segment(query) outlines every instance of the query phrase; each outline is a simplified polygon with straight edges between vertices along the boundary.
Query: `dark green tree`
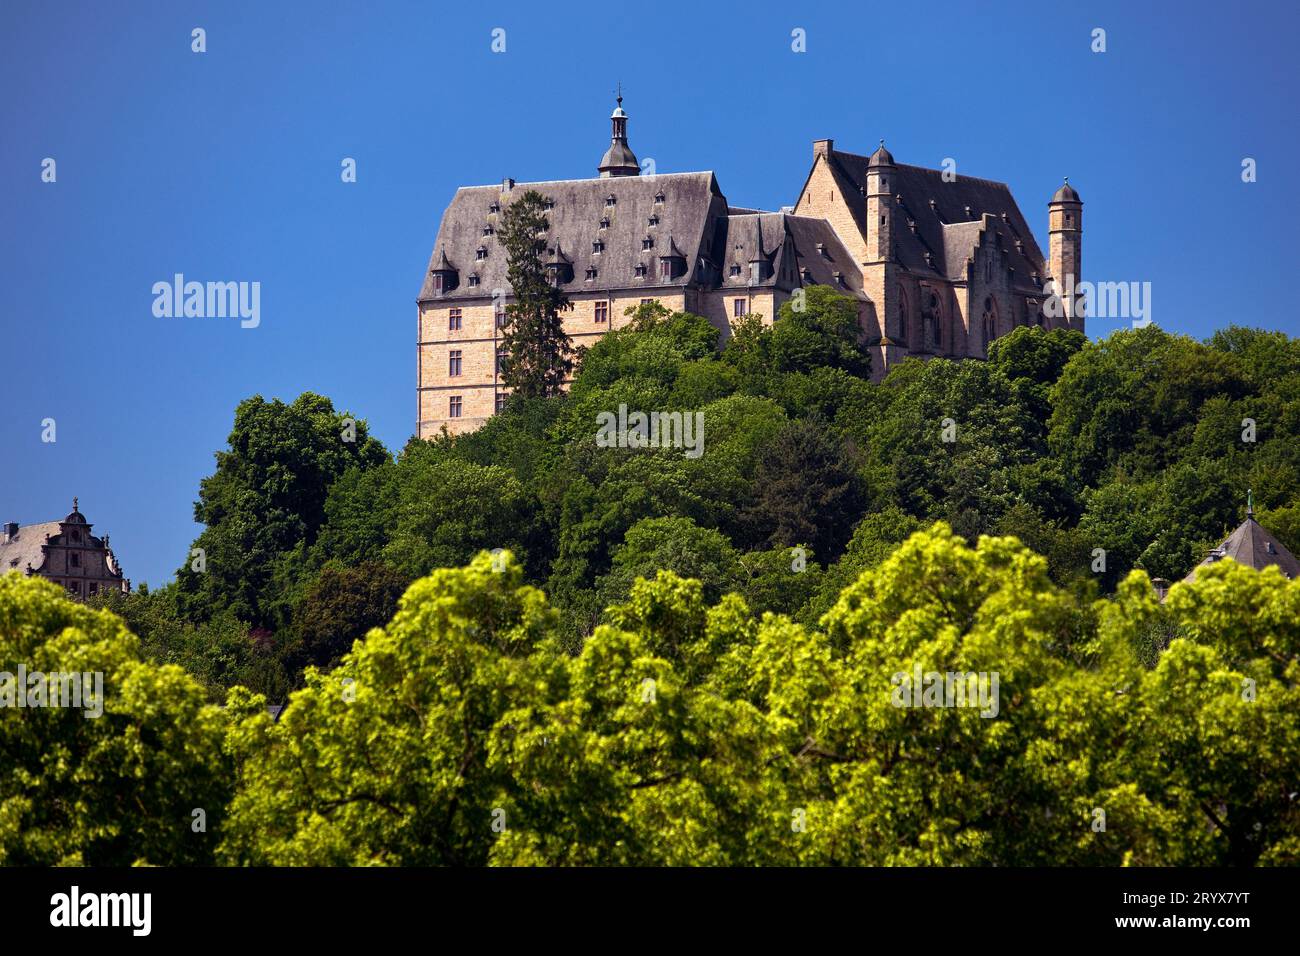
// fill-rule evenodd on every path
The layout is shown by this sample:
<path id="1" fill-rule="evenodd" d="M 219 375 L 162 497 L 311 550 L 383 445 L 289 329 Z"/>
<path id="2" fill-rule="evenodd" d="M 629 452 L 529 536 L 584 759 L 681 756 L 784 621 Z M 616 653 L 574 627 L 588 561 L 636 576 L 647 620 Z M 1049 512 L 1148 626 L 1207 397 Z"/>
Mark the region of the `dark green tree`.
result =
<path id="1" fill-rule="evenodd" d="M 569 302 L 553 273 L 565 265 L 547 262 L 549 221 L 545 213 L 545 197 L 535 190 L 529 190 L 505 208 L 497 237 L 507 256 L 507 274 L 513 300 L 506 308 L 507 322 L 501 338 L 507 359 L 501 374 L 505 385 L 526 399 L 559 395 L 573 367 L 573 345 L 563 326 L 561 314 L 569 308 Z M 551 247 L 550 254 L 558 260 L 564 253 L 557 247 Z"/>

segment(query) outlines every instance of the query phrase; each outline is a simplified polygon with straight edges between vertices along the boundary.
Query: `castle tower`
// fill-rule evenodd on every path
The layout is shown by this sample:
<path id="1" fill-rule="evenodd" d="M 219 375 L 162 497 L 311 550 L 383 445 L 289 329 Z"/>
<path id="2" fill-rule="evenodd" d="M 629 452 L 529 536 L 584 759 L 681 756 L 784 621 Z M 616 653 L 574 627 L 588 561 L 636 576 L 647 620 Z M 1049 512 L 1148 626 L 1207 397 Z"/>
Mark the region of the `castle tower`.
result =
<path id="1" fill-rule="evenodd" d="M 1058 293 L 1062 298 L 1064 316 L 1056 321 L 1064 327 L 1085 331 L 1085 317 L 1075 291 L 1082 280 L 1081 267 L 1082 203 L 1078 193 L 1068 184 L 1068 176 L 1049 204 L 1049 248 L 1048 265 Z"/>
<path id="2" fill-rule="evenodd" d="M 893 227 L 894 201 L 892 180 L 896 168 L 892 155 L 885 149 L 883 139 L 880 146 L 869 158 L 866 174 L 865 193 L 867 212 L 867 263 L 885 262 L 893 259 Z"/>
<path id="3" fill-rule="evenodd" d="M 880 354 L 881 375 L 892 361 L 902 357 L 895 346 L 909 344 L 906 340 L 906 317 L 901 313 L 903 298 L 896 287 L 897 265 L 894 250 L 893 226 L 895 213 L 894 182 L 896 170 L 893 158 L 881 141 L 880 146 L 868 159 L 863 188 L 866 210 L 866 251 L 863 266 L 863 289 L 874 305 L 882 336 L 882 350 Z"/>
<path id="4" fill-rule="evenodd" d="M 621 106 L 622 98 L 620 88 L 616 108 L 611 115 L 612 129 L 611 143 L 604 155 L 598 167 L 600 178 L 627 176 L 638 176 L 640 172 L 638 160 L 627 143 L 627 124 L 628 116 Z"/>

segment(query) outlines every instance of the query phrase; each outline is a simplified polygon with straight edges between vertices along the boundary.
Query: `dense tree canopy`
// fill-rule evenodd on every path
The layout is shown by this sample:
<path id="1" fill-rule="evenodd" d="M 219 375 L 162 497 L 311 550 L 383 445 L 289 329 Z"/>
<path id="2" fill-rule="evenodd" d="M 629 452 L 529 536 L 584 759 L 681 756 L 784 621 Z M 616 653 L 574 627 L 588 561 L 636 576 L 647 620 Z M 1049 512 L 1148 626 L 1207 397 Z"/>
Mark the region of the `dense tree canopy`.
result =
<path id="1" fill-rule="evenodd" d="M 1300 863 L 1300 812 L 1292 792 L 1300 766 L 1300 583 L 1223 561 L 1158 602 L 1144 572 L 1132 572 L 1113 598 L 1087 601 L 1051 580 L 1046 561 L 1012 538 L 981 537 L 973 548 L 941 522 L 912 536 L 845 588 L 816 627 L 770 612 L 759 618 L 736 593 L 709 600 L 701 583 L 664 570 L 635 582 L 575 654 L 564 648 L 562 618 L 510 554 L 481 553 L 468 567 L 437 570 L 410 586 L 390 622 L 357 641 L 332 671 L 311 667 L 277 723 L 263 708 L 264 698 L 234 687 L 223 711 L 204 704 L 199 688 L 177 668 L 140 662 L 135 640 L 111 612 L 80 608 L 47 582 L 0 577 L 3 666 L 104 670 L 104 716 L 96 721 L 66 710 L 0 710 L 0 735 L 16 761 L 0 799 L 0 857 L 6 862 L 120 862 L 312 865 L 1036 865 L 1235 865 Z M 969 700 L 899 696 L 900 677 L 922 672 L 974 676 Z M 1153 660 L 1147 654 L 1153 632 L 1174 636 Z M 206 830 L 192 828 L 195 808 L 205 808 Z"/>
<path id="2" fill-rule="evenodd" d="M 1300 749 L 1295 730 L 1300 583 L 1226 564 L 1156 601 L 1149 577 L 1179 581 L 1240 520 L 1251 488 L 1258 518 L 1292 549 L 1300 550 L 1300 340 L 1231 325 L 1203 344 L 1150 326 L 1087 342 L 1079 332 L 1018 328 L 994 342 L 987 361 L 908 360 L 874 383 L 848 300 L 816 288 L 768 324 L 752 315 L 722 331 L 702 317 L 644 304 L 581 354 L 567 394 L 521 391 L 476 433 L 411 442 L 394 457 L 323 397 L 244 402 L 195 510 L 204 528 L 172 586 L 94 599 L 106 612 L 60 610 L 63 599 L 20 582 L 3 593 L 13 607 L 43 607 L 29 631 L 53 647 L 98 633 L 118 635 L 120 670 L 176 682 L 196 788 L 210 787 L 220 761 L 232 761 L 234 798 L 214 797 L 222 861 L 259 863 L 1182 864 L 1297 862 L 1300 849 L 1292 791 Z M 217 843 L 169 846 L 161 827 L 111 818 L 80 831 L 61 810 L 26 805 L 16 792 L 0 804 L 0 851 L 15 860 L 207 860 Z M 923 670 L 1000 675 L 999 712 L 894 706 L 892 677 Z M 700 424 L 696 442 L 602 441 L 601 421 L 651 413 Z M 95 769 L 92 730 L 53 722 L 23 730 L 30 755 L 74 729 L 71 746 Z M 227 700 L 222 749 L 203 701 Z M 262 709 L 293 697 L 279 724 Z"/>

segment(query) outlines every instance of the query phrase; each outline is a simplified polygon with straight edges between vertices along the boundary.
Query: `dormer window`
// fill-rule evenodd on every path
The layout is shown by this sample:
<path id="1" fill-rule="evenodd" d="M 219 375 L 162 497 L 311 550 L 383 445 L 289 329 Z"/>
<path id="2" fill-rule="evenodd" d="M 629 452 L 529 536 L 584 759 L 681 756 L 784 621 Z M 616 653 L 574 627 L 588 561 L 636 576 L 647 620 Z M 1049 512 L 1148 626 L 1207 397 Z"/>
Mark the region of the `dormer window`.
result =
<path id="1" fill-rule="evenodd" d="M 801 281 L 806 284 L 810 284 L 812 281 L 812 275 L 811 270 L 807 267 L 803 267 L 800 272 Z"/>
<path id="2" fill-rule="evenodd" d="M 729 272 L 729 276 L 734 277 L 740 276 L 741 272 L 741 265 L 734 263 L 730 267 Z"/>
<path id="3" fill-rule="evenodd" d="M 616 200 L 615 195 L 611 194 L 606 197 L 605 203 L 606 207 L 612 207 L 616 205 Z"/>
<path id="4" fill-rule="evenodd" d="M 658 215 L 651 215 L 648 220 L 648 226 L 653 227 L 658 225 L 660 221 Z"/>
<path id="5" fill-rule="evenodd" d="M 458 281 L 458 273 L 453 265 L 446 256 L 445 250 L 440 250 L 430 271 L 430 285 L 434 294 L 441 295 L 456 288 Z"/>
<path id="6" fill-rule="evenodd" d="M 836 285 L 840 287 L 844 287 L 844 282 L 843 278 L 842 273 L 838 271 L 834 271 L 832 274 Z"/>
<path id="7" fill-rule="evenodd" d="M 818 242 L 816 245 L 816 251 L 817 255 L 823 258 L 827 258 L 825 247 L 824 243 Z"/>
<path id="8" fill-rule="evenodd" d="M 594 280 L 597 276 L 597 269 L 594 267 L 588 267 L 586 271 L 586 280 L 590 281 Z"/>
<path id="9" fill-rule="evenodd" d="M 665 196 L 661 191 L 656 194 L 654 200 L 655 204 L 663 204 L 665 200 Z"/>
<path id="10" fill-rule="evenodd" d="M 484 226 L 483 231 L 483 236 L 490 236 L 494 235 L 494 228 L 490 222 Z"/>
<path id="11" fill-rule="evenodd" d="M 573 274 L 572 261 L 564 253 L 558 240 L 553 249 L 549 250 L 549 255 L 546 266 L 553 285 L 557 286 L 572 280 Z"/>
<path id="12" fill-rule="evenodd" d="M 547 197 L 543 202 L 543 209 L 547 211 L 553 209 L 555 204 L 553 200 Z"/>
<path id="13" fill-rule="evenodd" d="M 480 279 L 477 273 L 471 273 L 468 279 L 468 285 L 471 287 L 476 287 L 480 284 Z"/>
<path id="14" fill-rule="evenodd" d="M 648 250 L 654 247 L 654 239 L 648 236 L 643 239 L 642 246 L 643 250 Z"/>
<path id="15" fill-rule="evenodd" d="M 593 240 L 592 249 L 593 254 L 599 254 L 603 252 L 604 248 L 604 242 L 598 239 L 594 241 Z"/>
<path id="16" fill-rule="evenodd" d="M 668 239 L 668 248 L 660 257 L 660 276 L 665 279 L 675 279 L 687 273 L 687 266 L 686 257 L 676 245 L 671 234 Z"/>
<path id="17" fill-rule="evenodd" d="M 496 214 L 500 212 L 500 204 L 494 201 L 490 204 L 489 209 L 489 214 Z"/>
<path id="18" fill-rule="evenodd" d="M 608 229 L 610 225 L 610 221 L 608 217 L 602 217 L 599 223 L 599 228 L 602 230 Z"/>
<path id="19" fill-rule="evenodd" d="M 635 276 L 639 278 L 644 277 L 647 271 L 645 264 L 637 264 L 635 268 Z"/>
<path id="20" fill-rule="evenodd" d="M 486 247 L 481 245 L 476 251 L 476 260 L 486 260 L 488 251 Z"/>

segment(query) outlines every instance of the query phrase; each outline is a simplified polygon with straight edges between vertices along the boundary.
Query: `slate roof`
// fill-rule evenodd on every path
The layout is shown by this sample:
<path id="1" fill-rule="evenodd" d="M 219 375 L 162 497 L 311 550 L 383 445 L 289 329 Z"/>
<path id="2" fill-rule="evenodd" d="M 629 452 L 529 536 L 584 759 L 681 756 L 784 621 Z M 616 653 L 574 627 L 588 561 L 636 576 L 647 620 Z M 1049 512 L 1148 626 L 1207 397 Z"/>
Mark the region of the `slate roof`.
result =
<path id="1" fill-rule="evenodd" d="M 1253 515 L 1248 515 L 1245 521 L 1216 549 L 1183 579 L 1187 582 L 1194 581 L 1198 569 L 1229 557 L 1258 571 L 1272 565 L 1278 566 L 1290 580 L 1300 579 L 1300 561 L 1270 533 L 1254 520 Z"/>
<path id="2" fill-rule="evenodd" d="M 444 254 L 460 272 L 458 288 L 435 297 L 431 277 L 427 270 L 418 298 L 451 300 L 490 296 L 493 289 L 508 289 L 506 255 L 495 235 L 484 235 L 484 225 L 500 226 L 501 213 L 489 213 L 490 205 L 500 202 L 503 212 L 509 201 L 533 189 L 555 202 L 546 215 L 550 224 L 548 239 L 559 242 L 574 265 L 574 280 L 563 285 L 567 292 L 623 290 L 642 284 L 648 287 L 683 286 L 693 282 L 695 258 L 712 256 L 717 219 L 726 214 L 726 202 L 711 171 L 514 184 L 507 195 L 500 185 L 460 187 L 444 213 L 428 269 L 432 270 Z M 688 271 L 672 280 L 659 277 L 658 258 L 669 252 L 670 235 L 688 264 Z M 635 276 L 638 263 L 647 266 L 644 279 Z M 595 280 L 584 280 L 587 268 L 597 269 Z M 468 279 L 473 272 L 479 276 L 478 288 L 471 286 Z M 643 240 L 649 236 L 655 243 L 652 249 L 643 249 Z M 604 243 L 601 253 L 592 251 L 596 239 Z M 477 259 L 478 248 L 486 249 L 486 259 Z M 600 229 L 601 218 L 609 219 L 609 228 Z M 651 217 L 659 219 L 657 225 L 649 225 Z M 661 193 L 665 201 L 654 202 Z"/>
<path id="3" fill-rule="evenodd" d="M 419 300 L 456 300 L 491 296 L 493 288 L 508 289 L 506 257 L 495 235 L 484 235 L 485 224 L 498 225 L 501 213 L 490 213 L 492 203 L 505 203 L 533 188 L 551 200 L 546 260 L 572 262 L 572 278 L 562 285 L 569 294 L 671 286 L 713 289 L 782 287 L 786 289 L 815 283 L 833 286 L 864 300 L 860 271 L 827 221 L 784 213 L 729 208 L 712 172 L 515 184 L 507 197 L 497 185 L 460 188 L 445 213 L 428 267 L 459 269 L 459 284 L 452 290 L 435 296 L 431 275 L 426 273 Z M 659 276 L 658 260 L 665 255 L 685 259 L 686 271 L 670 280 Z M 770 277 L 751 282 L 749 264 L 760 250 L 773 269 Z M 742 268 L 739 276 L 729 275 L 733 262 Z M 644 278 L 636 275 L 637 264 L 646 266 Z M 476 259 L 479 247 L 487 250 L 486 259 Z M 471 273 L 478 275 L 478 286 L 468 284 Z M 591 267 L 597 271 L 594 279 L 584 278 Z M 643 249 L 646 238 L 653 240 L 653 249 Z M 602 252 L 593 251 L 597 239 L 603 244 Z M 601 219 L 608 219 L 608 228 L 600 228 Z"/>
<path id="4" fill-rule="evenodd" d="M 46 543 L 46 536 L 54 537 L 60 533 L 60 524 L 58 520 L 19 527 L 17 534 L 11 539 L 8 535 L 0 534 L 0 574 L 13 570 L 24 573 L 28 564 L 36 571 L 45 563 L 42 548 Z"/>
<path id="5" fill-rule="evenodd" d="M 1015 271 L 1014 287 L 1041 294 L 1048 272 L 1043 254 L 1007 185 L 958 173 L 955 181 L 945 182 L 942 171 L 896 163 L 890 185 L 897 202 L 894 235 L 897 256 L 901 265 L 915 274 L 935 274 L 950 279 L 965 279 L 966 260 L 973 255 L 980 231 L 987 228 L 1000 239 L 1010 265 Z M 870 158 L 833 149 L 829 155 L 855 219 L 865 235 L 865 197 L 863 193 Z M 1031 279 L 1035 273 L 1041 278 L 1037 286 Z M 909 227 L 909 220 L 915 223 L 915 230 Z M 929 264 L 925 252 L 932 254 Z"/>

